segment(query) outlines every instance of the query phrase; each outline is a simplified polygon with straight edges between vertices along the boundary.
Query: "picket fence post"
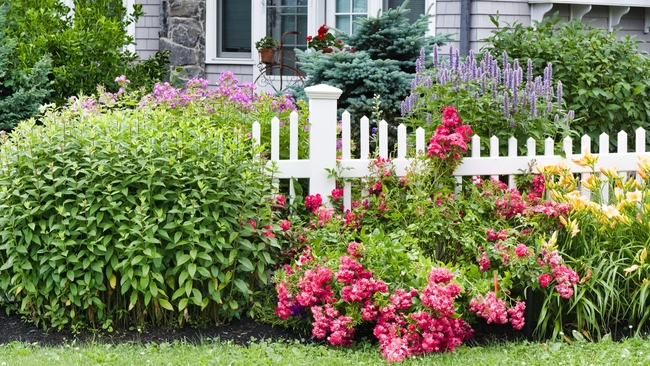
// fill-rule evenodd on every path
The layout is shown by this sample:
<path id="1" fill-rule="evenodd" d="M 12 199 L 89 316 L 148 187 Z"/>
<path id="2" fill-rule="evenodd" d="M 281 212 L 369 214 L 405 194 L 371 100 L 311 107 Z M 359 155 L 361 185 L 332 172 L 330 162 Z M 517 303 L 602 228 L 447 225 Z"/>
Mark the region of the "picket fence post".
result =
<path id="1" fill-rule="evenodd" d="M 336 143 L 337 103 L 338 99 L 342 93 L 341 89 L 323 84 L 315 85 L 304 89 L 309 99 L 310 147 L 309 145 L 310 177 L 310 181 L 309 188 L 310 194 L 315 194 L 320 193 L 323 200 L 323 204 L 328 204 L 328 196 L 335 187 L 335 180 L 328 177 L 328 173 L 325 169 L 333 169 L 336 165 Z"/>

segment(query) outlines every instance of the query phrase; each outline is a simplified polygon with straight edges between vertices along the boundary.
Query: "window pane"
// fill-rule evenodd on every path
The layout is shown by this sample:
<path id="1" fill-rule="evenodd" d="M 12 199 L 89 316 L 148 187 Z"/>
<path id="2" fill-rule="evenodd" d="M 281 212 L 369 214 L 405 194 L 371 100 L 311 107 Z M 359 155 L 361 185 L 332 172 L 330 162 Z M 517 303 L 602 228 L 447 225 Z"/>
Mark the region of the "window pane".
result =
<path id="1" fill-rule="evenodd" d="M 252 14 L 250 1 L 232 0 L 223 0 L 222 3 L 220 18 L 222 22 L 221 33 L 221 52 L 226 52 L 251 53 L 251 20 Z"/>
<path id="2" fill-rule="evenodd" d="M 353 0 L 353 12 L 356 13 L 367 13 L 368 9 L 368 0 Z"/>
<path id="3" fill-rule="evenodd" d="M 286 6 L 292 6 L 296 5 L 296 0 L 282 0 L 281 5 Z M 272 2 L 268 4 L 271 5 L 273 5 Z"/>
<path id="4" fill-rule="evenodd" d="M 354 20 L 358 19 L 359 18 L 367 18 L 367 16 L 365 15 L 359 15 L 357 16 L 353 16 L 352 31 L 352 33 L 353 35 L 356 31 L 358 25 L 355 22 L 354 24 Z"/>
<path id="5" fill-rule="evenodd" d="M 337 0 L 336 3 L 336 13 L 347 13 L 351 11 L 350 0 Z"/>
<path id="6" fill-rule="evenodd" d="M 336 16 L 336 23 L 335 27 L 338 29 L 347 33 L 350 33 L 351 27 L 351 20 L 349 15 L 340 15 Z"/>
<path id="7" fill-rule="evenodd" d="M 412 23 L 419 18 L 422 13 L 423 15 L 426 10 L 425 5 L 426 7 L 425 0 L 411 0 L 406 7 L 411 10 L 407 16 Z M 402 5 L 403 0 L 389 0 L 388 3 L 389 8 L 396 8 Z"/>

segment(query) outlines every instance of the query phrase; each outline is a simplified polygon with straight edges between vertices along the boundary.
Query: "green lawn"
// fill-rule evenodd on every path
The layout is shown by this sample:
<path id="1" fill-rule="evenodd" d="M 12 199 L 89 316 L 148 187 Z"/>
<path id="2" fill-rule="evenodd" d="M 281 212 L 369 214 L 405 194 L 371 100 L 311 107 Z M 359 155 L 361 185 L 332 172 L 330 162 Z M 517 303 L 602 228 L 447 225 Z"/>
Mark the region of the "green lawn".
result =
<path id="1" fill-rule="evenodd" d="M 183 343 L 139 346 L 133 345 L 106 345 L 100 344 L 80 345 L 72 344 L 61 347 L 44 347 L 19 343 L 0 345 L 0 366 L 22 365 L 135 365 L 139 366 L 154 365 L 293 365 L 326 366 L 347 365 L 378 365 L 387 364 L 381 357 L 376 347 L 371 345 L 360 345 L 350 349 L 345 349 L 289 343 L 257 343 L 248 348 L 206 341 L 200 345 L 192 345 Z M 634 337 L 623 342 L 577 343 L 570 345 L 566 343 L 552 342 L 543 345 L 538 343 L 514 343 L 494 344 L 482 347 L 463 347 L 451 354 L 435 355 L 406 360 L 402 365 L 562 365 L 650 365 L 650 341 Z"/>

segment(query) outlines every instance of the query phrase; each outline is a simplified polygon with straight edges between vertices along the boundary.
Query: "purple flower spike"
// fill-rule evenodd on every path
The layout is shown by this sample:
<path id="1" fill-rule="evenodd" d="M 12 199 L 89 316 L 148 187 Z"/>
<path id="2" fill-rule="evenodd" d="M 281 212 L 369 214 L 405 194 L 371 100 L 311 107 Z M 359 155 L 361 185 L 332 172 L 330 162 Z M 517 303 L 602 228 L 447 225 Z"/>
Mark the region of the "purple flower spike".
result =
<path id="1" fill-rule="evenodd" d="M 509 95 L 508 93 L 504 93 L 503 106 L 503 110 L 504 116 L 508 117 L 510 116 L 509 112 Z"/>
<path id="2" fill-rule="evenodd" d="M 559 111 L 562 107 L 562 97 L 563 91 L 562 82 L 560 81 L 558 81 L 557 90 L 557 95 L 556 93 L 557 99 L 557 105 Z"/>
<path id="3" fill-rule="evenodd" d="M 433 66 L 434 70 L 437 70 L 439 64 L 438 45 L 436 44 L 434 44 L 433 49 Z"/>
<path id="4" fill-rule="evenodd" d="M 532 92 L 530 96 L 530 100 L 531 116 L 533 117 L 537 117 L 537 111 L 536 107 L 537 103 L 537 98 L 535 92 Z"/>
<path id="5" fill-rule="evenodd" d="M 533 78 L 533 64 L 531 59 L 529 58 L 527 62 L 527 80 L 529 83 L 532 82 Z"/>

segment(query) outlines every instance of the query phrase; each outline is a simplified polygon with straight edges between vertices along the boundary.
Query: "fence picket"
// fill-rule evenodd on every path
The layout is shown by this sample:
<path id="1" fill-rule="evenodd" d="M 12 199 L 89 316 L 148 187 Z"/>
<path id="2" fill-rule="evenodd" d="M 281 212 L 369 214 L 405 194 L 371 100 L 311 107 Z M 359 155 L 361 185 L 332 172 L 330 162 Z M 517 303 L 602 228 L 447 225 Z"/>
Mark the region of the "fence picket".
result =
<path id="1" fill-rule="evenodd" d="M 416 131 L 416 152 L 417 154 L 422 153 L 426 153 L 425 146 L 425 130 L 421 127 L 419 127 Z"/>
<path id="2" fill-rule="evenodd" d="M 386 121 L 382 119 L 379 123 L 379 156 L 383 158 L 387 158 L 388 156 L 388 125 Z"/>
<path id="3" fill-rule="evenodd" d="M 553 156 L 554 154 L 554 145 L 555 143 L 553 139 L 549 137 L 550 138 L 545 139 L 544 146 L 544 155 L 547 156 Z"/>
<path id="4" fill-rule="evenodd" d="M 603 132 L 599 137 L 599 156 L 605 156 L 609 154 L 609 136 Z M 608 184 L 603 186 L 601 193 L 603 203 L 609 203 L 609 181 Z M 600 179 L 606 179 L 604 174 L 600 173 Z"/>
<path id="5" fill-rule="evenodd" d="M 361 159 L 369 159 L 369 119 L 365 116 L 360 119 L 360 155 Z"/>
<path id="6" fill-rule="evenodd" d="M 351 130 L 350 113 L 346 110 L 342 115 L 342 159 L 347 160 L 351 159 Z M 346 182 L 343 187 L 344 191 L 343 201 L 345 207 L 351 207 L 351 182 Z"/>
<path id="7" fill-rule="evenodd" d="M 510 137 L 508 140 L 508 157 L 517 157 L 518 153 L 517 148 L 517 139 L 514 137 Z M 516 188 L 515 175 L 511 174 L 509 175 L 508 176 L 508 184 L 509 188 Z"/>
<path id="8" fill-rule="evenodd" d="M 406 136 L 407 132 L 406 127 L 403 123 L 398 126 L 398 138 L 397 153 L 397 157 L 398 159 L 402 159 L 406 158 L 407 145 L 406 142 L 407 141 Z"/>
<path id="9" fill-rule="evenodd" d="M 496 136 L 492 136 L 489 141 L 490 141 L 490 158 L 498 158 L 499 154 L 499 140 Z M 491 178 L 498 180 L 499 176 L 497 175 L 491 175 Z"/>
<path id="10" fill-rule="evenodd" d="M 299 138 L 298 133 L 298 114 L 296 111 L 292 111 L 290 115 L 290 143 L 289 147 L 290 151 L 290 160 L 298 160 L 298 144 Z M 292 205 L 296 197 L 295 193 L 294 180 L 290 178 L 289 183 L 289 200 Z"/>
<path id="11" fill-rule="evenodd" d="M 591 138 L 587 135 L 583 135 L 581 139 L 581 154 L 591 153 Z M 591 191 L 587 189 L 581 184 L 580 186 L 581 195 L 589 198 L 591 194 Z M 587 180 L 592 175 L 588 172 L 586 172 L 581 174 L 581 182 Z"/>

